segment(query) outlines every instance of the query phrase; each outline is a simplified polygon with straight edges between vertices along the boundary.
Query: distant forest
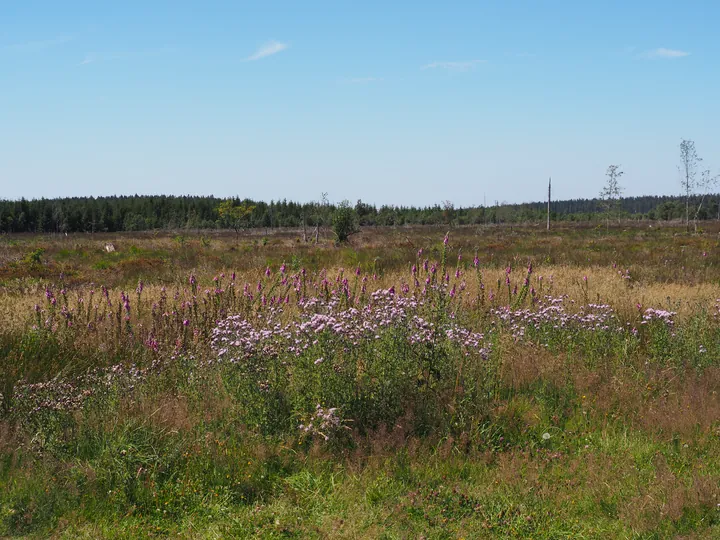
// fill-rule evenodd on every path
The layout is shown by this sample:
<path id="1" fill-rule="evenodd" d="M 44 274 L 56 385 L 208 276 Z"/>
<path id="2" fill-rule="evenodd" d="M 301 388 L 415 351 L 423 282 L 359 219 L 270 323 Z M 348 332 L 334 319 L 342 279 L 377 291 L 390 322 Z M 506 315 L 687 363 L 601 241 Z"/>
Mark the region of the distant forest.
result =
<path id="1" fill-rule="evenodd" d="M 67 198 L 11 201 L 0 199 L 0 233 L 22 233 L 119 232 L 124 231 L 237 228 L 237 224 L 228 224 L 217 209 L 225 199 L 208 196 L 136 196 L 125 196 Z M 357 224 L 364 226 L 388 226 L 434 224 L 456 225 L 540 222 L 546 220 L 547 202 L 454 208 L 449 202 L 425 207 L 373 205 L 359 201 L 350 205 Z M 298 203 L 286 200 L 269 202 L 234 199 L 234 203 L 248 209 L 241 228 L 288 228 L 329 224 L 338 206 L 330 203 Z M 658 220 L 677 220 L 685 217 L 685 198 L 660 195 L 621 198 L 612 206 L 612 218 Z M 601 198 L 552 201 L 551 221 L 585 221 L 602 220 L 609 216 L 608 207 Z M 690 199 L 690 215 L 699 219 L 715 219 L 720 217 L 719 207 L 720 195 L 695 196 Z"/>

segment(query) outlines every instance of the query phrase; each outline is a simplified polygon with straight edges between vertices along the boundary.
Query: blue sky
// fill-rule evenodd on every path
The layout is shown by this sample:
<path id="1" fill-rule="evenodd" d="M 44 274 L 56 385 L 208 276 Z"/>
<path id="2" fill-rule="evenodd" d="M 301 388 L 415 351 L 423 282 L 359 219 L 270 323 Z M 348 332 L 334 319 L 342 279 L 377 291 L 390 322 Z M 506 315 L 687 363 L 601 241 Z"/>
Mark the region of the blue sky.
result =
<path id="1" fill-rule="evenodd" d="M 3 0 L 0 4 L 0 198 L 156 193 L 234 195 L 259 199 L 315 200 L 325 191 L 333 202 L 345 199 L 394 204 L 432 204 L 449 199 L 457 205 L 542 200 L 551 175 L 556 198 L 593 197 L 600 191 L 608 164 L 622 164 L 626 195 L 679 193 L 678 148 L 681 138 L 693 139 L 706 167 L 720 171 L 719 37 L 720 1 L 640 1 L 344 2 L 218 2 L 146 1 L 103 2 Z"/>

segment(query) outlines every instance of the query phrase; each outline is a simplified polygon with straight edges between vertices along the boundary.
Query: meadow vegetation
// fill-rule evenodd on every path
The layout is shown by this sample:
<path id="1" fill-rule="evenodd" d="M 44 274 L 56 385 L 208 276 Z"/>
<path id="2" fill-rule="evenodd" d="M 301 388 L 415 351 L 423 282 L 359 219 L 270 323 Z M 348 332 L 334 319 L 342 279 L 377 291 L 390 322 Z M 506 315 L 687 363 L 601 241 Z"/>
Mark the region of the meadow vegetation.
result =
<path id="1" fill-rule="evenodd" d="M 209 537 L 316 538 L 718 538 L 720 523 L 720 224 L 703 221 L 694 235 L 679 224 L 613 223 L 558 225 L 548 233 L 539 226 L 436 227 L 363 228 L 339 246 L 325 232 L 316 243 L 303 241 L 298 230 L 266 231 L 51 235 L 6 235 L 0 241 L 0 536 L 79 538 Z"/>

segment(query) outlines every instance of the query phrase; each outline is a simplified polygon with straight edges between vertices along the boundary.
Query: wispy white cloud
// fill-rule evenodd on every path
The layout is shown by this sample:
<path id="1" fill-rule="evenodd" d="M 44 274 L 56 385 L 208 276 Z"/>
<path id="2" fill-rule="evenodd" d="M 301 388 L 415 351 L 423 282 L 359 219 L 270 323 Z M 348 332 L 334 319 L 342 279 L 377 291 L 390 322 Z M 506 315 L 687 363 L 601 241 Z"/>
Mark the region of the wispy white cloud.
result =
<path id="1" fill-rule="evenodd" d="M 275 41 L 270 41 L 262 46 L 253 54 L 245 59 L 245 61 L 255 61 L 278 53 L 285 50 L 289 47 L 287 44 Z"/>
<path id="2" fill-rule="evenodd" d="M 78 65 L 86 65 L 97 61 L 98 60 L 98 56 L 96 54 L 92 53 L 88 53 L 85 57 Z"/>
<path id="3" fill-rule="evenodd" d="M 170 46 L 163 46 L 161 47 L 131 51 L 98 54 L 100 53 L 87 53 L 82 61 L 76 64 L 80 66 L 89 64 L 115 60 L 136 60 L 142 58 L 150 58 L 176 52 L 177 48 Z"/>
<path id="4" fill-rule="evenodd" d="M 31 52 L 43 50 L 68 43 L 74 39 L 72 36 L 62 36 L 52 39 L 42 40 L 11 44 L 1 47 L 2 49 L 23 52 Z"/>
<path id="5" fill-rule="evenodd" d="M 445 69 L 450 71 L 463 72 L 471 70 L 478 64 L 485 63 L 485 60 L 472 60 L 470 61 L 438 61 L 432 62 L 421 67 L 422 70 L 433 69 Z"/>
<path id="6" fill-rule="evenodd" d="M 685 57 L 690 55 L 690 53 L 685 51 L 663 48 L 659 48 L 650 50 L 643 52 L 640 56 L 641 58 L 654 59 L 675 59 Z"/>
<path id="7" fill-rule="evenodd" d="M 377 77 L 356 77 L 352 78 L 346 78 L 341 81 L 348 84 L 365 84 L 369 83 L 382 81 L 384 79 Z"/>

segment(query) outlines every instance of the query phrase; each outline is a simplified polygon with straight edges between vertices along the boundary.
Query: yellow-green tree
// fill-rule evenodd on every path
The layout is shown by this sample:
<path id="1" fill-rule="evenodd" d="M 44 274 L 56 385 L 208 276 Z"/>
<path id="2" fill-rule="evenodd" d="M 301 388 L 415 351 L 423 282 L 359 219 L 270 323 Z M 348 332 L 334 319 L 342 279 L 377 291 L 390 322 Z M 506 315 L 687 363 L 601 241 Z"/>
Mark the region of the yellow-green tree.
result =
<path id="1" fill-rule="evenodd" d="M 239 237 L 239 233 L 249 225 L 250 217 L 255 207 L 244 202 L 239 202 L 233 199 L 228 199 L 219 204 L 217 209 L 220 219 L 221 225 L 225 227 L 233 229 L 236 233 L 236 238 Z"/>

